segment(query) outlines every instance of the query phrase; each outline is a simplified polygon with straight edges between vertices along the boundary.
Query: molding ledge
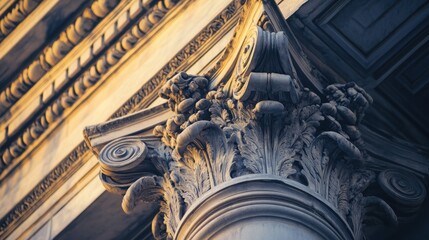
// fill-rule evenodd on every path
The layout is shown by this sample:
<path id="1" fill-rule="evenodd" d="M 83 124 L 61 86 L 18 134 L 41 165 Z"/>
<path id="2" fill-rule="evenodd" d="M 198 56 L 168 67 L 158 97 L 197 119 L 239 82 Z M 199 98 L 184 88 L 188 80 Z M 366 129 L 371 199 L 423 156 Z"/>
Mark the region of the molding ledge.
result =
<path id="1" fill-rule="evenodd" d="M 133 18 L 140 19 L 136 22 L 131 20 L 129 15 L 135 4 L 130 6 L 124 10 L 125 22 L 121 18 L 117 19 L 110 24 L 118 34 L 117 26 L 122 27 L 123 32 L 120 37 L 112 35 L 118 39 L 107 45 L 109 40 L 114 40 L 115 38 L 108 39 L 107 35 L 103 34 L 98 41 L 94 43 L 92 48 L 87 49 L 91 51 L 95 51 L 95 46 L 99 41 L 99 47 L 98 56 L 87 61 L 87 66 L 83 65 L 83 58 L 78 58 L 70 67 L 66 69 L 66 75 L 58 81 L 54 82 L 57 92 L 52 93 L 49 97 L 41 95 L 49 100 L 37 109 L 39 113 L 33 118 L 31 122 L 24 124 L 14 132 L 10 132 L 11 136 L 2 145 L 0 152 L 0 179 L 5 177 L 23 158 L 22 155 L 44 136 L 55 127 L 60 119 L 80 102 L 91 92 L 99 85 L 99 80 L 103 78 L 121 59 L 128 52 L 142 39 L 146 38 L 150 31 L 160 23 L 170 9 L 160 9 L 153 0 L 148 6 L 142 6 L 138 5 L 137 12 L 134 12 Z M 170 2 L 166 5 L 173 9 L 178 1 L 174 1 L 164 0 Z M 141 12 L 146 12 L 143 16 L 138 15 Z M 133 23 L 131 26 L 125 27 L 128 23 Z M 123 22 L 121 26 L 117 22 Z M 71 72 L 74 65 L 74 73 Z M 101 51 L 104 47 L 108 48 Z"/>
<path id="2" fill-rule="evenodd" d="M 236 3 L 231 3 L 179 52 L 138 91 L 112 115 L 111 119 L 127 115 L 138 111 L 155 100 L 153 93 L 157 91 L 167 76 L 176 71 L 185 70 L 194 64 L 205 53 L 225 34 L 233 27 L 236 22 L 239 13 Z M 8 236 L 26 217 L 33 213 L 36 208 L 46 199 L 64 182 L 76 171 L 84 164 L 90 152 L 90 149 L 85 142 L 81 142 L 78 146 L 63 159 L 60 164 L 56 167 L 28 194 L 10 211 L 0 220 L 0 238 Z M 153 112 L 155 115 L 162 114 L 157 111 L 165 108 L 165 106 L 155 108 L 159 110 Z M 136 120 L 143 115 L 136 113 Z M 127 116 L 124 122 L 133 117 Z M 91 131 L 96 134 L 98 130 Z M 104 132 L 104 128 L 100 128 L 102 132 Z"/>
<path id="3" fill-rule="evenodd" d="M 23 0 L 19 0 L 12 6 L 10 6 L 7 12 L 3 12 L 0 18 L 0 43 L 7 37 L 9 33 L 13 31 L 16 27 L 19 24 L 39 5 L 42 0 L 31 0 L 27 1 Z"/>
<path id="4" fill-rule="evenodd" d="M 0 94 L 0 115 L 4 114 L 8 109 L 10 107 L 15 103 L 31 88 L 52 68 L 57 64 L 83 39 L 89 34 L 98 23 L 120 2 L 117 0 L 102 1 L 94 0 L 92 4 L 84 10 L 80 16 L 70 25 L 66 29 L 66 30 L 60 33 L 58 38 L 49 46 L 45 47 L 41 54 L 28 66 L 20 73 L 18 78 L 12 81 Z"/>

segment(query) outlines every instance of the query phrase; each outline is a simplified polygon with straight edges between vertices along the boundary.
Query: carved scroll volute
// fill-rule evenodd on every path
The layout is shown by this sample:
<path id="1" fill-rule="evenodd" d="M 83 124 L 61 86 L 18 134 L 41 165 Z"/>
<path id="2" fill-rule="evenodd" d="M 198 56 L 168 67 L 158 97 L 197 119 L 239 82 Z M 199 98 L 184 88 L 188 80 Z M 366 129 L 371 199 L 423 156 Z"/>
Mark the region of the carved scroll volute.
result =
<path id="1" fill-rule="evenodd" d="M 169 177 L 169 162 L 171 158 L 170 149 L 160 145 L 160 138 L 148 137 L 130 136 L 116 139 L 106 145 L 101 149 L 99 157 L 100 165 L 100 178 L 105 188 L 112 193 L 123 195 L 122 208 L 125 213 L 131 213 L 135 211 L 135 207 L 142 202 L 147 203 L 155 203 L 160 209 L 160 211 L 153 220 L 152 227 L 153 233 L 156 239 L 165 239 L 168 235 L 170 239 L 184 212 L 182 198 L 178 193 Z"/>
<path id="2" fill-rule="evenodd" d="M 152 169 L 143 163 L 150 161 L 148 154 L 149 152 L 148 146 L 144 143 L 141 137 L 130 136 L 117 139 L 109 143 L 102 148 L 99 155 L 100 171 L 100 180 L 107 191 L 117 194 L 124 195 L 122 202 L 122 208 L 125 213 L 131 213 L 137 204 L 142 201 L 147 202 L 158 202 L 163 193 L 162 184 L 163 178 L 152 173 L 150 173 Z M 155 231 L 159 232 L 158 227 L 155 227 Z"/>
<path id="3" fill-rule="evenodd" d="M 384 198 L 389 205 L 394 209 L 399 221 L 402 222 L 406 222 L 415 217 L 426 197 L 427 192 L 424 183 L 416 176 L 409 172 L 392 169 L 388 169 L 379 173 L 377 181 L 380 187 L 386 195 Z"/>
<path id="4" fill-rule="evenodd" d="M 256 47 L 252 41 L 259 38 L 261 48 L 264 44 L 260 41 L 272 41 L 266 35 L 258 37 L 255 35 L 262 34 L 256 27 L 266 12 L 273 10 L 268 5 L 276 5 L 275 0 L 266 0 L 262 1 L 258 0 L 236 0 L 236 4 L 241 5 L 242 13 L 241 11 L 240 21 L 235 30 L 234 36 L 229 43 L 215 69 L 215 71 L 210 74 L 212 76 L 212 80 L 210 84 L 210 89 L 221 84 L 221 83 L 226 84 L 231 76 L 233 76 L 237 74 L 236 68 L 238 64 L 237 61 L 244 61 L 244 64 L 247 64 L 243 56 L 249 56 L 248 60 L 253 61 L 253 52 L 257 49 L 252 49 L 252 47 Z M 287 53 L 288 49 L 285 49 L 278 54 L 282 54 L 278 57 L 290 62 L 290 57 Z M 281 15 L 281 13 L 277 13 L 280 15 L 278 18 L 284 19 Z M 291 72 L 285 68 L 285 73 Z"/>
<path id="5" fill-rule="evenodd" d="M 288 75 L 293 75 L 292 66 L 288 49 L 288 40 L 286 34 L 283 32 L 272 32 L 264 31 L 260 26 L 253 26 L 248 32 L 240 53 L 236 68 L 236 74 L 240 76 L 247 76 L 252 72 L 261 72 L 276 73 Z"/>
<path id="6" fill-rule="evenodd" d="M 147 146 L 139 138 L 133 137 L 127 137 L 123 138 L 117 139 L 109 143 L 101 149 L 99 157 L 100 169 L 100 177 L 106 189 L 111 192 L 120 194 L 124 194 L 126 190 L 137 178 L 135 177 L 130 179 L 130 176 L 125 177 L 125 173 L 128 171 L 132 172 L 140 164 L 144 161 L 148 152 Z"/>
<path id="7" fill-rule="evenodd" d="M 140 164 L 145 158 L 148 152 L 148 149 L 146 145 L 141 139 L 134 137 L 125 137 L 113 141 L 109 143 L 101 150 L 99 158 L 100 162 L 101 170 L 107 172 L 111 172 L 131 170 Z"/>
<path id="8" fill-rule="evenodd" d="M 263 30 L 257 25 L 250 29 L 245 41 L 241 49 L 241 53 L 236 66 L 234 79 L 233 94 L 234 98 L 243 102 L 249 99 L 258 99 L 263 98 L 272 100 L 289 101 L 293 103 L 298 103 L 300 87 L 299 82 L 295 80 L 292 66 L 288 50 L 288 41 L 286 35 L 282 32 L 268 32 Z"/>

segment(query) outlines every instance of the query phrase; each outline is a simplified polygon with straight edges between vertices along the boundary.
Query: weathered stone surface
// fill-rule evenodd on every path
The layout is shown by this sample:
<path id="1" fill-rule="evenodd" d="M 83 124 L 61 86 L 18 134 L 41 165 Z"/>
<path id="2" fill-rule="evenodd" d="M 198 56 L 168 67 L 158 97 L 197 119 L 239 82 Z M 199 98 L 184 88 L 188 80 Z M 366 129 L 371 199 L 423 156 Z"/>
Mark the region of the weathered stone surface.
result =
<path id="1" fill-rule="evenodd" d="M 102 148 L 98 157 L 102 163 L 101 180 L 109 191 L 124 194 L 122 208 L 129 214 L 140 201 L 159 203 L 159 212 L 152 221 L 153 236 L 157 239 L 204 239 L 208 238 L 235 239 L 287 238 L 300 239 L 367 239 L 367 227 L 392 227 L 406 221 L 416 213 L 426 196 L 426 187 L 418 176 L 393 166 L 384 171 L 367 164 L 369 157 L 359 129 L 366 110 L 373 100 L 365 91 L 354 83 L 328 85 L 320 94 L 310 90 L 318 87 L 304 84 L 297 76 L 288 51 L 289 47 L 286 33 L 281 31 L 271 32 L 263 30 L 257 23 L 269 30 L 275 31 L 281 25 L 277 11 L 270 2 L 248 1 L 243 6 L 244 11 L 235 35 L 216 67 L 203 76 L 179 72 L 167 81 L 161 89 L 160 96 L 168 101 L 168 106 L 173 114 L 166 122 L 155 127 L 152 136 L 137 134 L 116 139 Z M 120 164 L 110 161 L 112 151 L 117 153 Z M 136 142 L 129 147 L 125 147 L 131 139 Z"/>

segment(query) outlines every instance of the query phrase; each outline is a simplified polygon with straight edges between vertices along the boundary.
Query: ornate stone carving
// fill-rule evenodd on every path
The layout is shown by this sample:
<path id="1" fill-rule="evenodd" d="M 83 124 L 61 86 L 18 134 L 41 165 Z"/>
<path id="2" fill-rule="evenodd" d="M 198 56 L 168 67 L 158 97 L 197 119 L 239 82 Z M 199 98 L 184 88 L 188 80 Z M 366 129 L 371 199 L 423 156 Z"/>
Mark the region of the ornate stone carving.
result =
<path id="1" fill-rule="evenodd" d="M 149 158 L 159 171 L 157 175 L 144 176 L 131 185 L 124 197 L 123 207 L 126 212 L 131 211 L 137 199 L 148 200 L 162 199 L 160 212 L 155 219 L 154 226 L 165 225 L 153 229 L 166 229 L 166 233 L 154 232 L 155 236 L 173 238 L 183 214 L 203 195 L 217 186 L 232 179 L 251 174 L 267 174 L 299 182 L 334 206 L 343 218 L 347 219 L 357 239 L 363 238 L 362 223 L 377 218 L 384 222 L 396 225 L 397 217 L 393 208 L 380 197 L 366 194 L 368 186 L 375 183 L 376 172 L 364 166 L 365 150 L 358 127 L 366 109 L 372 101 L 371 97 L 362 89 L 354 84 L 332 85 L 326 88 L 322 97 L 326 102 L 322 103 L 321 97 L 301 85 L 294 75 L 287 50 L 287 41 L 283 32 L 271 33 L 256 27 L 251 29 L 243 47 L 231 84 L 221 85 L 210 91 L 208 85 L 209 80 L 203 76 L 195 76 L 180 72 L 166 82 L 160 92 L 160 96 L 168 100 L 168 105 L 175 115 L 167 120 L 166 124 L 154 128 L 154 134 L 160 137 L 165 148 L 156 154 L 163 157 Z M 391 181 L 384 181 L 392 174 L 388 171 L 378 174 L 379 184 L 390 196 L 400 202 L 403 195 L 392 194 Z M 401 180 L 401 186 L 407 194 L 406 181 L 417 181 L 418 205 L 422 203 L 420 197 L 425 197 L 424 187 L 416 177 Z M 106 145 L 99 156 L 102 163 L 108 159 L 104 153 L 112 151 L 112 146 Z"/>
<path id="2" fill-rule="evenodd" d="M 308 192 L 309 201 L 322 202 L 326 212 L 313 215 L 333 232 L 318 229 L 320 236 L 336 236 L 340 239 L 365 239 L 367 225 L 395 226 L 403 213 L 415 213 L 426 195 L 425 187 L 419 178 L 411 174 L 393 169 L 382 171 L 369 167 L 366 163 L 367 155 L 359 129 L 359 125 L 372 99 L 364 90 L 353 83 L 329 85 L 320 95 L 305 87 L 297 77 L 288 52 L 288 42 L 284 32 L 268 32 L 257 26 L 252 26 L 243 40 L 238 54 L 225 75 L 199 76 L 179 72 L 167 81 L 160 90 L 160 96 L 168 100 L 168 106 L 174 114 L 165 123 L 154 128 L 153 134 L 159 138 L 134 136 L 138 141 L 134 147 L 142 154 L 144 146 L 148 146 L 148 153 L 142 161 L 143 154 L 132 155 L 123 162 L 127 169 L 107 167 L 114 170 L 109 173 L 104 165 L 111 156 L 105 153 L 114 152 L 116 144 L 129 139 L 127 137 L 116 140 L 102 149 L 99 156 L 102 163 L 101 179 L 114 192 L 122 192 L 126 190 L 122 206 L 125 212 L 131 212 L 139 201 L 150 201 L 159 203 L 159 211 L 152 223 L 154 236 L 158 239 L 171 239 L 185 236 L 205 238 L 215 236 L 196 233 L 206 226 L 187 227 L 186 221 L 208 213 L 203 204 L 208 204 L 207 208 L 221 208 L 207 203 L 223 194 L 229 197 L 231 185 L 249 181 L 282 182 L 286 187 L 282 190 L 294 195 L 298 191 Z M 297 218 L 307 219 L 311 211 L 317 211 L 303 198 L 304 204 L 299 205 L 304 213 Z M 324 213 L 329 213 L 330 220 L 322 220 Z M 379 194 L 371 189 L 382 189 L 386 194 Z M 236 199 L 248 205 L 246 197 Z M 260 196 L 256 205 L 267 200 Z M 255 186 L 255 195 L 262 190 Z M 223 76 L 220 80 L 210 79 L 218 76 Z M 128 169 L 132 161 L 136 166 Z M 224 71 L 218 64 L 215 69 Z M 265 27 L 268 20 L 261 20 Z M 233 212 L 228 205 L 221 205 Z M 240 192 L 240 196 L 251 196 Z M 218 216 L 219 212 L 209 212 Z M 227 48 L 226 53 L 234 52 Z M 227 56 L 219 61 L 224 62 Z"/>
<path id="3" fill-rule="evenodd" d="M 386 200 L 395 210 L 399 219 L 398 220 L 404 222 L 415 216 L 421 205 L 425 199 L 426 195 L 426 188 L 422 182 L 415 175 L 402 171 L 390 169 L 380 172 L 377 179 L 379 185 L 384 192 L 387 196 Z"/>
<path id="4" fill-rule="evenodd" d="M 44 110 L 34 121 L 17 135 L 10 139 L 0 151 L 1 160 L 0 163 L 0 172 L 12 162 L 16 158 L 23 154 L 26 149 L 48 129 L 50 125 L 57 121 L 67 109 L 71 108 L 75 103 L 101 79 L 104 74 L 108 72 L 110 68 L 116 64 L 126 53 L 136 45 L 138 40 L 142 39 L 151 29 L 156 24 L 165 16 L 169 8 L 160 9 L 157 4 L 151 9 L 149 9 L 146 15 L 135 25 L 130 29 L 112 46 L 93 64 L 85 71 L 68 87 L 48 106 L 42 110 Z M 170 8 L 174 7 L 177 1 L 167 1 Z M 103 1 L 101 1 L 106 4 L 108 2 Z"/>
<path id="5" fill-rule="evenodd" d="M 20 202 L 4 217 L 0 221 L 0 237 L 6 236 L 11 232 L 28 216 L 33 213 L 35 208 L 51 195 L 58 185 L 65 180 L 82 166 L 85 161 L 85 157 L 91 151 L 85 142 L 81 142 L 70 154 L 65 157 L 57 167 L 52 171 Z M 237 5 L 234 3 L 229 5 L 205 28 L 188 44 L 162 69 L 124 104 L 113 114 L 112 119 L 137 111 L 142 103 L 146 102 L 150 93 L 158 87 L 164 77 L 168 75 L 170 70 L 175 70 L 181 67 L 183 62 L 193 62 L 189 58 L 199 50 L 206 45 L 206 40 L 211 38 L 234 17 L 237 12 Z M 159 228 L 163 226 L 162 222 L 155 226 L 156 220 L 154 220 L 154 226 L 157 227 L 155 232 L 162 232 Z M 98 130 L 94 129 L 89 134 L 98 134 Z M 155 219 L 161 220 L 160 213 Z M 159 239 L 165 235 L 158 235 Z M 126 188 L 131 184 L 127 184 Z M 122 193 L 126 192 L 122 189 Z"/>
<path id="6" fill-rule="evenodd" d="M 187 59 L 193 54 L 197 52 L 204 46 L 208 39 L 212 38 L 217 32 L 230 22 L 237 13 L 239 8 L 235 2 L 230 4 L 205 28 L 193 39 L 187 45 L 153 77 L 149 83 L 143 87 L 125 103 L 123 107 L 117 110 L 111 117 L 112 119 L 127 115 L 144 107 L 147 102 L 141 100 L 148 96 L 149 96 L 160 89 L 162 83 L 168 78 L 172 76 L 172 73 L 183 70 L 185 63 L 188 63 Z"/>
<path id="7" fill-rule="evenodd" d="M 15 2 L 14 5 L 7 13 L 3 14 L 3 16 L 0 20 L 0 42 L 9 35 L 9 33 L 13 31 L 17 26 L 19 24 L 39 5 L 42 0 L 20 0 Z"/>
<path id="8" fill-rule="evenodd" d="M 62 32 L 52 45 L 46 47 L 40 55 L 26 68 L 22 72 L 9 86 L 0 93 L 0 114 L 1 114 L 29 90 L 48 71 L 54 66 L 95 27 L 97 23 L 101 21 L 118 3 L 118 0 L 95 0 L 90 6 L 83 11 L 82 15 L 77 18 L 74 23 L 68 26 L 66 30 Z M 40 1 L 31 0 L 29 1 L 20 1 L 19 6 L 32 6 L 33 9 Z"/>

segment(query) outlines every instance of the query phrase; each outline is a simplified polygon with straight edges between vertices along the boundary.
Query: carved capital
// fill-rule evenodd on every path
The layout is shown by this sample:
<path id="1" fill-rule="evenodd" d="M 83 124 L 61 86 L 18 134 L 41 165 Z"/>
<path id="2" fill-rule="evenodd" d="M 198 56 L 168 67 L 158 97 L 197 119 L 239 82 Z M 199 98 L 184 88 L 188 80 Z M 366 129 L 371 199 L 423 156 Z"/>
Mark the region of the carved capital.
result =
<path id="1" fill-rule="evenodd" d="M 240 177 L 252 175 L 264 175 L 287 179 L 301 183 L 310 192 L 323 199 L 336 209 L 340 218 L 348 219 L 349 226 L 355 238 L 362 238 L 366 221 L 376 218 L 380 221 L 392 225 L 397 224 L 396 208 L 401 209 L 419 207 L 425 196 L 424 187 L 418 178 L 407 174 L 397 176 L 396 171 L 392 170 L 379 173 L 371 168 L 365 167 L 365 149 L 358 127 L 366 109 L 372 100 L 366 92 L 354 84 L 336 85 L 328 86 L 321 96 L 301 86 L 293 76 L 284 73 L 266 72 L 251 72 L 258 68 L 243 65 L 246 71 L 238 71 L 230 77 L 230 82 L 245 78 L 248 80 L 231 92 L 225 84 L 209 90 L 209 79 L 203 76 L 196 76 L 180 72 L 166 82 L 159 95 L 168 100 L 169 108 L 175 113 L 164 124 L 156 127 L 154 133 L 171 154 L 162 159 L 164 167 L 158 176 L 143 176 L 129 188 L 124 198 L 124 211 L 131 211 L 138 198 L 148 201 L 147 194 L 161 200 L 160 214 L 155 218 L 154 226 L 165 225 L 154 229 L 166 229 L 165 233 L 156 232 L 155 236 L 167 236 L 173 238 L 183 216 L 198 200 L 219 186 Z M 100 155 L 102 159 L 108 156 L 127 157 L 118 167 L 127 166 L 138 161 L 145 153 L 145 144 L 139 142 L 128 148 L 126 142 L 132 139 L 122 139 L 122 143 L 114 141 L 118 148 L 107 145 Z M 371 184 L 378 184 L 386 193 L 390 200 L 385 200 L 384 196 L 369 195 L 365 192 Z M 268 33 L 256 34 L 255 44 Z M 409 202 L 413 197 L 406 194 L 418 195 L 414 205 Z M 274 45 L 266 48 L 272 53 L 276 51 Z M 416 186 L 416 193 L 406 185 L 411 182 L 410 187 Z M 277 48 L 287 49 L 287 45 L 277 45 Z M 247 65 L 254 59 L 247 59 Z M 264 54 L 263 50 L 259 50 L 258 54 Z M 276 35 L 285 36 L 281 33 Z"/>
<path id="2" fill-rule="evenodd" d="M 261 186 L 269 182 L 283 186 L 272 190 L 280 192 L 266 194 L 279 197 L 276 201 L 291 201 L 295 204 L 301 196 L 304 203 L 299 206 L 303 213 L 300 217 L 307 219 L 318 218 L 322 225 L 317 225 L 320 236 L 335 236 L 340 239 L 364 239 L 367 225 L 392 226 L 413 216 L 426 197 L 426 188 L 416 175 L 396 169 L 380 170 L 367 165 L 368 155 L 359 128 L 360 123 L 373 99 L 355 83 L 328 85 L 322 93 L 314 93 L 297 78 L 288 51 L 288 41 L 285 32 L 268 32 L 257 26 L 251 26 L 239 46 L 234 39 L 230 45 L 241 50 L 227 50 L 225 54 L 239 52 L 237 56 L 230 57 L 235 64 L 224 63 L 230 69 L 219 68 L 220 73 L 204 76 L 198 76 L 180 72 L 165 82 L 159 96 L 166 99 L 172 114 L 165 122 L 154 128 L 153 137 L 132 136 L 112 141 L 100 151 L 101 177 L 107 189 L 114 192 L 125 193 L 123 207 L 126 212 L 132 211 L 138 200 L 159 202 L 159 212 L 153 220 L 153 231 L 156 238 L 205 238 L 218 233 L 201 233 L 177 232 L 191 227 L 182 222 L 194 217 L 204 219 L 208 217 L 204 206 L 211 208 L 211 203 L 221 195 L 231 197 L 232 185 L 247 185 L 252 181 L 260 187 L 246 187 L 255 194 L 238 189 L 237 201 L 249 204 L 247 196 L 260 194 Z M 220 215 L 239 217 L 226 204 Z M 250 22 L 260 22 L 261 14 L 240 22 L 246 26 Z M 305 199 L 304 194 L 312 202 L 325 210 L 318 212 Z M 279 207 L 278 212 L 291 213 L 289 207 Z M 254 198 L 260 202 L 269 203 L 269 198 Z M 209 220 L 206 231 L 215 231 Z M 253 2 L 248 5 L 266 4 Z M 212 79 L 221 76 L 221 80 Z"/>

